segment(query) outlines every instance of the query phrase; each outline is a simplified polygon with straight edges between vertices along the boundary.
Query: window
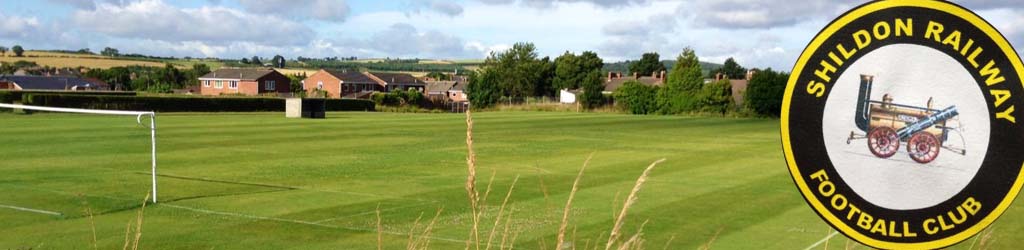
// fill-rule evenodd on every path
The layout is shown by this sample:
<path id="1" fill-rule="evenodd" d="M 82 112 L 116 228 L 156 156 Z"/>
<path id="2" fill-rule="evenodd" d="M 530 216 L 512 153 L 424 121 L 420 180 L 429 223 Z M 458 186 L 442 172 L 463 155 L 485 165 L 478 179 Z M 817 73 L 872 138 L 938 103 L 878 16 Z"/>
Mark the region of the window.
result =
<path id="1" fill-rule="evenodd" d="M 274 81 L 265 81 L 265 89 L 267 90 L 271 90 L 271 91 L 276 89 L 276 82 Z"/>
<path id="2" fill-rule="evenodd" d="M 352 86 L 343 84 L 342 87 L 343 85 L 343 91 L 346 92 L 350 92 L 350 87 Z"/>
<path id="3" fill-rule="evenodd" d="M 209 80 L 204 80 L 203 83 L 204 87 L 210 87 L 211 85 Z"/>
<path id="4" fill-rule="evenodd" d="M 219 80 L 215 81 L 215 88 L 219 88 L 217 89 L 223 88 L 223 81 Z"/>
<path id="5" fill-rule="evenodd" d="M 229 88 L 232 89 L 237 89 L 238 87 L 238 82 L 236 81 L 230 81 L 229 84 Z"/>
<path id="6" fill-rule="evenodd" d="M 318 90 L 323 89 L 323 82 L 321 81 L 320 80 L 317 84 L 317 88 Z"/>

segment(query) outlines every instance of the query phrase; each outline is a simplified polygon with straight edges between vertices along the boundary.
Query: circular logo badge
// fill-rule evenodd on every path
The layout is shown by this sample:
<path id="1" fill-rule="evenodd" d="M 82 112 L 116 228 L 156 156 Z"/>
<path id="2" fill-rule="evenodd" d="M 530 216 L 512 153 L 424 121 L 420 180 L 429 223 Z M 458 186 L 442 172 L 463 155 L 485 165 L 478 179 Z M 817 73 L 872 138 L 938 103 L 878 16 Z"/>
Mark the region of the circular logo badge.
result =
<path id="1" fill-rule="evenodd" d="M 1024 68 L 1018 55 L 1004 37 L 990 24 L 969 10 L 951 3 L 928 0 L 873 1 L 846 13 L 824 28 L 810 43 L 799 58 L 786 88 L 781 115 L 781 132 L 786 160 L 795 183 L 806 200 L 822 218 L 843 234 L 866 245 L 879 248 L 943 248 L 967 239 L 991 224 L 1010 204 L 1021 189 L 1024 160 L 1024 127 L 1017 123 L 1017 105 L 1024 109 L 1024 88 L 1021 81 Z"/>

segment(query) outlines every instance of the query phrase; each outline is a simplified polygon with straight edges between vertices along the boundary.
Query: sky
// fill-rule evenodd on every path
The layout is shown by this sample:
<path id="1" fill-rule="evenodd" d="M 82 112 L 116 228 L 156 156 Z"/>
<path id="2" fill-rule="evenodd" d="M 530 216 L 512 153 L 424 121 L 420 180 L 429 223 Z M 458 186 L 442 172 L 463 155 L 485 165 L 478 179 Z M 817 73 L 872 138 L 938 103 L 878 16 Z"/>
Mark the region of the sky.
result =
<path id="1" fill-rule="evenodd" d="M 812 37 L 833 18 L 864 2 L 844 0 L 430 0 L 31 0 L 0 0 L 0 46 L 21 45 L 27 49 L 50 49 L 73 50 L 88 48 L 97 53 L 105 47 L 117 48 L 122 53 L 134 53 L 159 56 L 239 58 L 256 56 L 319 57 L 482 59 L 490 52 L 503 50 L 518 42 L 533 42 L 541 56 L 556 57 L 565 52 L 595 51 L 607 62 L 638 59 L 644 52 L 658 52 L 663 59 L 672 59 L 687 47 L 693 48 L 702 61 L 721 63 L 731 57 L 744 66 L 790 70 L 797 57 Z M 1024 43 L 1024 0 L 970 0 L 955 1 L 972 9 L 999 29 L 1015 44 Z"/>

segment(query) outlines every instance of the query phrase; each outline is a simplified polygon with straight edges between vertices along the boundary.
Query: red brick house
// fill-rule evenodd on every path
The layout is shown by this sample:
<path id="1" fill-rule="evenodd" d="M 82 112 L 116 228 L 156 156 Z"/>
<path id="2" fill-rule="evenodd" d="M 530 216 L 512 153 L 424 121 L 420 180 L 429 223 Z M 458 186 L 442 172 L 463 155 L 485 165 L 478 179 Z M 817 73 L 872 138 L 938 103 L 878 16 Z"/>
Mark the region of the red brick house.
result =
<path id="1" fill-rule="evenodd" d="M 223 68 L 207 74 L 199 78 L 200 84 L 200 94 L 205 95 L 239 94 L 244 95 L 257 95 L 269 93 L 286 93 L 290 92 L 290 79 L 286 76 L 272 69 L 252 68 Z"/>
<path id="2" fill-rule="evenodd" d="M 425 89 L 426 83 L 408 74 L 396 73 L 377 73 L 336 70 L 323 70 L 323 69 L 306 78 L 303 82 L 303 87 L 306 91 L 319 90 L 327 91 L 327 98 L 367 98 L 374 92 L 387 92 L 396 89 L 415 89 L 422 92 Z"/>

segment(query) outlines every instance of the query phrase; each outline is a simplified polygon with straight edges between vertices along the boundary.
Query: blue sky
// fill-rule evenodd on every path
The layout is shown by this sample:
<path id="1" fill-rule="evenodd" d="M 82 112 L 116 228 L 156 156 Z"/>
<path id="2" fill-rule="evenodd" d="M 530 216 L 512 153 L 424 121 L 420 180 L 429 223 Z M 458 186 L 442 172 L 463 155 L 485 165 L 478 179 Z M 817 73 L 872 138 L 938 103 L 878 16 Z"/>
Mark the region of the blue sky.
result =
<path id="1" fill-rule="evenodd" d="M 107 46 L 120 49 L 122 53 L 137 53 L 163 56 L 240 58 L 253 56 L 320 57 L 335 56 L 467 59 L 483 58 L 489 51 L 502 50 L 517 42 L 534 42 L 542 56 L 556 56 L 566 51 L 595 51 L 608 62 L 639 58 L 643 52 L 659 52 L 665 60 L 672 58 L 686 47 L 693 47 L 703 61 L 720 62 L 732 56 L 744 66 L 789 70 L 807 41 L 830 20 L 861 2 L 844 0 L 805 0 L 799 4 L 786 0 L 465 0 L 458 1 L 428 0 L 375 1 L 371 0 L 38 0 L 34 1 L 0 0 L 0 46 L 20 44 L 29 49 L 91 49 L 96 52 Z M 958 2 L 971 8 L 995 25 L 1017 45 L 1024 40 L 1024 3 L 1017 1 L 974 0 Z"/>

